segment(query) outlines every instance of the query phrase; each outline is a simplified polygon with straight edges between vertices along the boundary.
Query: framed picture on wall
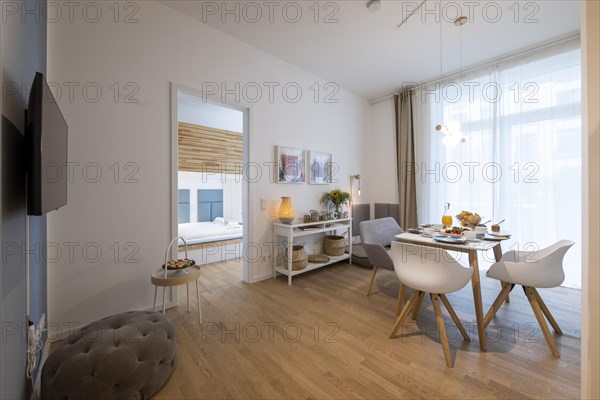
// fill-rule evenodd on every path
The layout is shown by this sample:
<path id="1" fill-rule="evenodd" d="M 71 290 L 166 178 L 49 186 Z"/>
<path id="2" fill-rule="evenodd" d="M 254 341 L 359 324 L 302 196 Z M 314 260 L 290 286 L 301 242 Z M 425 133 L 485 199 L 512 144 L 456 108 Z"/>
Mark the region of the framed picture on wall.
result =
<path id="1" fill-rule="evenodd" d="M 309 184 L 328 184 L 332 183 L 332 155 L 328 153 L 325 153 L 313 151 L 308 151 L 309 169 Z"/>
<path id="2" fill-rule="evenodd" d="M 305 183 L 305 150 L 296 148 L 280 146 L 275 146 L 276 159 L 277 165 L 277 183 Z"/>

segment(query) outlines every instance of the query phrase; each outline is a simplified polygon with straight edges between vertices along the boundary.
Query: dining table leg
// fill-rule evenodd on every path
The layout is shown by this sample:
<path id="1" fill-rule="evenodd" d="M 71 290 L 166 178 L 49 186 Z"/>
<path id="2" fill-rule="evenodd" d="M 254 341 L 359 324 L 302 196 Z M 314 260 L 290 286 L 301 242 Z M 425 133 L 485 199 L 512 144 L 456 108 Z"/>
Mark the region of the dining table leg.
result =
<path id="1" fill-rule="evenodd" d="M 499 242 L 497 245 L 493 247 L 494 257 L 495 257 L 495 261 L 498 262 L 501 260 L 502 256 L 502 250 L 501 245 Z M 505 300 L 506 303 L 510 303 L 510 295 L 507 295 L 507 296 Z M 505 282 L 500 282 L 502 290 L 504 288 Z"/>
<path id="2" fill-rule="evenodd" d="M 472 280 L 471 278 L 475 309 L 478 333 L 481 350 L 486 351 L 487 349 L 487 344 L 484 323 L 483 309 L 481 291 L 477 251 L 469 251 L 469 263 L 472 270 Z"/>

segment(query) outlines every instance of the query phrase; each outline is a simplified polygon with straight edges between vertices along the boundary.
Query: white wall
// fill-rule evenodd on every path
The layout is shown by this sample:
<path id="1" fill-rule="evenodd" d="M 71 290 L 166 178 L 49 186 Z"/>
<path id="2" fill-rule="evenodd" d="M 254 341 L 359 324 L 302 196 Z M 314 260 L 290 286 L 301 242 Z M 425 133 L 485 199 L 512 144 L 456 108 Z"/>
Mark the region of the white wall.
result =
<path id="1" fill-rule="evenodd" d="M 584 154 L 583 199 L 583 217 L 582 236 L 584 238 L 583 249 L 582 334 L 581 359 L 582 371 L 582 399 L 596 399 L 600 398 L 600 345 L 600 291 L 600 236 L 598 228 L 600 224 L 600 118 L 598 111 L 600 107 L 600 28 L 598 24 L 600 20 L 600 3 L 596 1 L 584 1 L 582 9 L 582 56 L 584 99 L 582 110 L 584 116 L 583 143 Z"/>
<path id="2" fill-rule="evenodd" d="M 243 221 L 250 226 L 249 240 L 264 246 L 271 240 L 273 210 L 282 195 L 291 195 L 299 217 L 308 209 L 319 208 L 318 200 L 323 192 L 337 187 L 349 188 L 349 175 L 363 169 L 362 136 L 367 129 L 369 108 L 365 100 L 342 89 L 337 93 L 338 104 L 315 102 L 309 87 L 316 82 L 323 87 L 324 81 L 302 70 L 206 26 L 156 2 L 138 2 L 137 23 L 114 23 L 112 10 L 104 9 L 106 16 L 96 23 L 89 23 L 79 17 L 72 23 L 65 19 L 48 26 L 48 69 L 55 82 L 79 82 L 73 101 L 64 96 L 59 101 L 70 129 L 69 158 L 78 165 L 69 188 L 67 206 L 49 216 L 49 241 L 55 243 L 64 253 L 49 264 L 49 292 L 52 323 L 85 323 L 107 315 L 127 310 L 151 307 L 153 299 L 153 288 L 150 283 L 150 273 L 161 265 L 170 236 L 170 83 L 175 82 L 189 87 L 203 89 L 203 82 L 223 82 L 230 88 L 250 82 L 278 82 L 272 103 L 267 93 L 251 106 L 250 123 L 250 160 L 260 165 L 274 161 L 274 145 L 286 145 L 332 153 L 339 166 L 339 185 L 282 185 L 269 182 L 270 168 L 262 168 L 262 178 L 250 184 L 250 215 Z M 96 102 L 86 101 L 81 94 L 84 85 L 92 82 L 103 89 L 103 97 Z M 281 88 L 292 81 L 304 91 L 298 102 L 285 101 Z M 269 264 L 256 261 L 251 266 L 251 280 L 266 278 L 272 272 Z M 138 103 L 123 103 L 123 96 L 137 88 Z M 260 198 L 267 199 L 271 206 L 266 212 L 260 210 Z M 95 183 L 94 169 L 99 165 L 103 177 Z M 134 173 L 136 168 L 133 181 L 124 182 L 125 173 Z M 122 173 L 115 179 L 116 161 Z M 102 249 L 102 255 L 97 261 L 95 250 Z M 128 254 L 136 263 L 123 262 Z M 115 82 L 120 89 L 115 103 Z M 73 257 L 68 257 L 68 248 L 74 248 Z M 95 2 L 106 8 L 112 3 Z"/>
<path id="3" fill-rule="evenodd" d="M 371 106 L 371 113 L 369 131 L 365 138 L 365 152 L 367 160 L 361 182 L 362 189 L 364 193 L 362 197 L 366 197 L 371 204 L 378 203 L 398 203 L 398 185 L 396 159 L 395 121 L 394 100 L 391 98 L 375 104 Z M 374 212 L 372 208 L 370 216 L 374 217 Z"/>

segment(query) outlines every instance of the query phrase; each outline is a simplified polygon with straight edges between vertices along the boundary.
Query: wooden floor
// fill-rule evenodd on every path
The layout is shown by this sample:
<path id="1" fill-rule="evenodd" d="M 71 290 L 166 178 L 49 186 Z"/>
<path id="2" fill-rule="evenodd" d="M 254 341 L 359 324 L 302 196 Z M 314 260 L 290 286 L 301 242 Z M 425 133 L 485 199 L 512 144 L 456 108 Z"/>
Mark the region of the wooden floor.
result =
<path id="1" fill-rule="evenodd" d="M 555 336 L 562 357 L 556 358 L 551 355 L 523 292 L 514 288 L 510 303 L 503 306 L 488 328 L 488 352 L 479 351 L 470 286 L 448 297 L 471 337 L 471 343 L 464 342 L 447 314 L 445 318 L 455 361 L 454 369 L 446 368 L 437 333 L 431 303 L 425 299 L 416 321 L 410 320 L 398 331 L 404 334 L 394 339 L 387 339 L 395 319 L 396 299 L 399 284 L 393 272 L 383 271 L 378 272 L 377 287 L 369 298 L 365 296 L 371 270 L 345 263 L 340 263 L 295 277 L 291 288 L 283 277 L 249 285 L 241 282 L 242 268 L 240 263 L 227 262 L 204 266 L 200 298 L 205 323 L 200 327 L 196 312 L 187 313 L 183 289 L 180 306 L 167 312 L 168 317 L 176 323 L 179 337 L 179 349 L 176 370 L 155 399 L 187 398 L 290 399 L 415 398 L 440 399 L 531 398 L 574 399 L 580 397 L 580 291 L 562 288 L 540 290 L 541 295 L 564 332 L 562 336 Z M 499 282 L 482 277 L 484 311 L 488 309 L 499 291 Z M 194 296 L 191 300 L 192 308 L 196 303 Z"/>

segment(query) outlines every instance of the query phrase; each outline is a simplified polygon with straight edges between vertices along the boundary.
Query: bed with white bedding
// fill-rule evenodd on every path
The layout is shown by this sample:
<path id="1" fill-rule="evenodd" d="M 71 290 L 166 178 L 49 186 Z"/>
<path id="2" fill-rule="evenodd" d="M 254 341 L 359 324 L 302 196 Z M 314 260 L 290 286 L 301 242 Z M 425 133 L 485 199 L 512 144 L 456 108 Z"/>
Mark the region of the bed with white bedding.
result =
<path id="1" fill-rule="evenodd" d="M 237 222 L 226 221 L 222 218 L 217 218 L 212 222 L 196 222 L 180 224 L 178 226 L 179 237 L 180 235 L 186 240 L 189 246 L 190 245 L 216 242 L 220 241 L 243 238 L 243 226 Z M 178 245 L 182 246 L 184 243 L 180 240 Z"/>

